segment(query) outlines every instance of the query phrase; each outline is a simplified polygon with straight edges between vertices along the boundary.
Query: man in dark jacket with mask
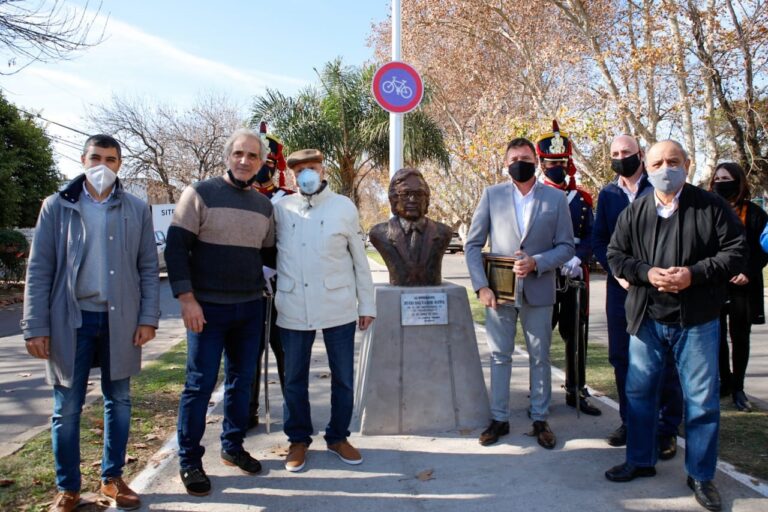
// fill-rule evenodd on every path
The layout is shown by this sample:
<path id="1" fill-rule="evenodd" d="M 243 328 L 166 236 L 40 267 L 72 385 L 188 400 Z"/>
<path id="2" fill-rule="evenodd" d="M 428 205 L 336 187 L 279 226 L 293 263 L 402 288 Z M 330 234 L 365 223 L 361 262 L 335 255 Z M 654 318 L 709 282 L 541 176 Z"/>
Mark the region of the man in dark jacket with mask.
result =
<path id="1" fill-rule="evenodd" d="M 572 143 L 568 134 L 560 131 L 557 121 L 553 121 L 553 130 L 539 137 L 536 142 L 536 149 L 544 175 L 544 184 L 563 191 L 567 199 L 574 236 L 575 255 L 557 270 L 557 299 L 553 308 L 552 327 L 557 326 L 566 346 L 566 405 L 576 407 L 578 398 L 580 412 L 595 416 L 602 414 L 600 410 L 589 402 L 585 379 L 589 290 L 589 261 L 592 255 L 591 241 L 593 220 L 592 197 L 585 191 L 577 188 L 575 180 L 576 169 L 571 157 Z M 572 284 L 578 282 L 583 286 L 577 288 Z"/>
<path id="2" fill-rule="evenodd" d="M 629 363 L 629 336 L 624 305 L 627 296 L 628 282 L 613 275 L 610 271 L 607 258 L 607 248 L 620 214 L 628 205 L 653 190 L 647 178 L 643 161 L 643 153 L 636 139 L 628 135 L 619 135 L 613 139 L 610 148 L 612 169 L 617 175 L 617 179 L 607 185 L 600 191 L 592 238 L 595 258 L 608 273 L 606 281 L 606 311 L 609 345 L 609 360 L 614 369 L 616 385 L 619 398 L 619 407 L 622 424 L 608 436 L 607 442 L 613 446 L 624 446 L 626 442 L 626 379 Z M 665 370 L 660 406 L 660 414 L 658 428 L 659 456 L 663 461 L 672 458 L 676 453 L 676 438 L 682 417 L 682 397 L 676 369 L 673 362 L 669 361 Z"/>
<path id="3" fill-rule="evenodd" d="M 746 243 L 738 220 L 732 210 L 720 197 L 685 183 L 690 160 L 683 147 L 675 141 L 667 140 L 652 145 L 647 156 L 648 178 L 655 191 L 636 201 L 621 214 L 608 248 L 608 260 L 612 273 L 630 283 L 626 304 L 630 358 L 627 379 L 627 440 L 626 461 L 606 471 L 605 478 L 617 482 L 626 482 L 638 477 L 653 477 L 658 454 L 656 443 L 660 381 L 667 358 L 673 357 L 677 367 L 685 401 L 686 458 L 687 484 L 694 491 L 696 500 L 708 510 L 721 510 L 721 500 L 713 481 L 717 460 L 719 425 L 718 357 L 720 312 L 726 297 L 726 285 L 730 277 L 741 269 L 746 253 Z"/>

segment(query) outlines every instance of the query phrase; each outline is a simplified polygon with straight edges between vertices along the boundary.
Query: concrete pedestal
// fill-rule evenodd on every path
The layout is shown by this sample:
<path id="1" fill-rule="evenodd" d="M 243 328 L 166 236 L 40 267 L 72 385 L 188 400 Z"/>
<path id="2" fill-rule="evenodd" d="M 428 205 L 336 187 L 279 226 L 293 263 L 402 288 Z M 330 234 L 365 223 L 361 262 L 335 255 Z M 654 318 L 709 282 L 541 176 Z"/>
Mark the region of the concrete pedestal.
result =
<path id="1" fill-rule="evenodd" d="M 423 433 L 486 426 L 490 417 L 489 406 L 466 289 L 449 282 L 439 286 L 423 287 L 406 287 L 379 285 L 376 289 L 377 318 L 363 342 L 358 367 L 356 389 L 356 409 L 361 433 L 366 435 Z M 448 301 L 448 325 L 401 326 L 401 297 L 403 293 L 412 294 L 446 293 Z"/>

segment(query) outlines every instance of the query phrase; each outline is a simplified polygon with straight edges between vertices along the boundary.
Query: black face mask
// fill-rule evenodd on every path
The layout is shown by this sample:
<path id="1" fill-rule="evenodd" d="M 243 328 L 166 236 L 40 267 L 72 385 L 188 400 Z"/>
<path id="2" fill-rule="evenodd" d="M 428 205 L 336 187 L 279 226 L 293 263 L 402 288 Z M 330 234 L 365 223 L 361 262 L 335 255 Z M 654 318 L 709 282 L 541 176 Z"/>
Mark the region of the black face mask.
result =
<path id="1" fill-rule="evenodd" d="M 260 184 L 267 183 L 271 181 L 274 174 L 274 168 L 270 167 L 265 163 L 260 169 L 255 176 L 255 181 Z"/>
<path id="2" fill-rule="evenodd" d="M 713 185 L 713 191 L 722 197 L 729 200 L 735 198 L 738 193 L 739 189 L 738 183 L 734 180 L 730 181 L 725 181 L 715 182 Z"/>
<path id="3" fill-rule="evenodd" d="M 236 186 L 242 189 L 246 189 L 252 185 L 256 180 L 257 175 L 256 174 L 247 181 L 243 181 L 236 178 L 232 172 L 228 168 L 227 173 L 231 182 Z"/>
<path id="4" fill-rule="evenodd" d="M 619 159 L 611 159 L 611 167 L 614 172 L 624 177 L 630 177 L 637 171 L 641 161 L 638 153 Z"/>
<path id="5" fill-rule="evenodd" d="M 565 180 L 566 172 L 563 166 L 555 166 L 557 167 L 545 168 L 544 173 L 547 178 L 554 183 L 558 184 L 562 184 Z"/>
<path id="6" fill-rule="evenodd" d="M 534 175 L 536 167 L 535 164 L 530 162 L 520 160 L 515 162 L 508 167 L 508 171 L 511 177 L 516 181 L 521 182 L 525 182 L 531 179 Z"/>

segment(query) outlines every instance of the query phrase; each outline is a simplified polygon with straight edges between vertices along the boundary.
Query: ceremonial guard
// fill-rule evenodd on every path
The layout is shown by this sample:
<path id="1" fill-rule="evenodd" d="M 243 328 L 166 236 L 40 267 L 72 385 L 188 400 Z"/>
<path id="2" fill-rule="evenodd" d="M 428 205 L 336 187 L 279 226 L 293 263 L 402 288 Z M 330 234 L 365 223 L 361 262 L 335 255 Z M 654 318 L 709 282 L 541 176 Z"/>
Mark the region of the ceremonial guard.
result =
<path id="1" fill-rule="evenodd" d="M 263 144 L 269 149 L 264 163 L 256 175 L 253 187 L 268 198 L 273 204 L 285 197 L 294 193 L 294 191 L 285 187 L 286 183 L 285 172 L 287 167 L 283 152 L 283 145 L 280 140 L 271 134 L 267 134 L 267 122 L 261 122 L 259 131 Z M 276 324 L 277 314 L 273 300 L 266 300 L 265 307 L 271 308 L 271 314 L 265 312 L 265 326 L 264 339 L 268 341 L 275 357 L 281 390 L 284 388 L 284 358 L 282 346 Z M 253 382 L 249 412 L 249 428 L 253 428 L 259 424 L 259 401 L 261 366 L 266 343 L 263 343 L 256 369 L 256 377 Z M 270 289 L 272 293 L 276 290 L 276 274 L 268 278 Z M 278 185 L 275 184 L 274 176 L 275 172 L 279 172 Z M 274 261 L 265 263 L 274 265 Z"/>
<path id="2" fill-rule="evenodd" d="M 601 411 L 589 402 L 585 382 L 585 369 L 588 327 L 589 297 L 589 262 L 592 255 L 591 236 L 594 217 L 592 209 L 593 201 L 589 193 L 577 187 L 575 179 L 576 168 L 572 159 L 572 142 L 568 135 L 560 131 L 557 121 L 553 120 L 552 132 L 543 134 L 536 140 L 536 151 L 540 161 L 546 185 L 563 190 L 567 198 L 574 233 L 575 255 L 557 271 L 557 287 L 556 302 L 553 308 L 552 327 L 558 326 L 560 334 L 566 345 L 566 404 L 576 408 L 578 396 L 580 411 L 593 416 L 601 415 Z"/>

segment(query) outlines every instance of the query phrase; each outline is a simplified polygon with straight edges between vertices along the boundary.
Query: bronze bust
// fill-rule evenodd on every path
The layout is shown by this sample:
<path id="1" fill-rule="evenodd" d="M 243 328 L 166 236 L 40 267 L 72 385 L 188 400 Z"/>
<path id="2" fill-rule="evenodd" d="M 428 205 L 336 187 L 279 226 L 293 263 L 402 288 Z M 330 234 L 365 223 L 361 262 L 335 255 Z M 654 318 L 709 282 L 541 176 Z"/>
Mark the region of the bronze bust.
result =
<path id="1" fill-rule="evenodd" d="M 388 221 L 375 225 L 369 232 L 370 241 L 382 256 L 388 268 L 390 279 L 390 284 L 400 286 L 433 286 L 442 284 L 441 267 L 443 256 L 452 236 L 452 229 L 447 225 L 426 218 L 430 196 L 429 186 L 420 171 L 410 168 L 405 168 L 396 172 L 390 183 L 388 196 L 394 217 Z"/>

